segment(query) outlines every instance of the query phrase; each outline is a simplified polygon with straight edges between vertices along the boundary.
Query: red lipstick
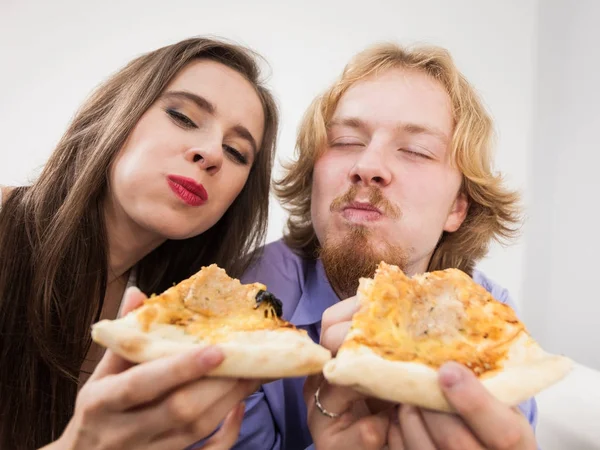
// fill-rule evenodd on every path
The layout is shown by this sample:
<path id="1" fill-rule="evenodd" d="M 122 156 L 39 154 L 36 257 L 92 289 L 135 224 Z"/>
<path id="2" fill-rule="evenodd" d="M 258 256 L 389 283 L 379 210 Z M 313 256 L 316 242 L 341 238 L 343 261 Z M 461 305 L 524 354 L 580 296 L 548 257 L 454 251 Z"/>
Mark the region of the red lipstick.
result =
<path id="1" fill-rule="evenodd" d="M 208 199 L 208 195 L 203 185 L 198 183 L 193 179 L 176 175 L 170 175 L 167 177 L 169 186 L 174 193 L 182 200 L 190 206 L 199 206 L 205 203 Z"/>

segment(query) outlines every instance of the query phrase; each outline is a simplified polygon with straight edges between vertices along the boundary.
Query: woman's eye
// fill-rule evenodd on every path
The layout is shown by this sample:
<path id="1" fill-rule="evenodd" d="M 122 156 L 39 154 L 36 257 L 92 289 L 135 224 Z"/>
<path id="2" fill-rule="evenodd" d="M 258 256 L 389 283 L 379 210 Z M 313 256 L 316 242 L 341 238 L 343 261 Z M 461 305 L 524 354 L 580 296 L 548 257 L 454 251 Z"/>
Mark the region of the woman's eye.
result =
<path id="1" fill-rule="evenodd" d="M 166 112 L 177 124 L 185 128 L 197 128 L 197 125 L 188 117 L 184 114 L 176 110 L 172 109 L 167 109 Z"/>
<path id="2" fill-rule="evenodd" d="M 235 148 L 228 145 L 223 145 L 223 149 L 232 157 L 239 163 L 244 165 L 248 164 L 248 161 L 246 157 L 240 152 L 236 149 Z"/>

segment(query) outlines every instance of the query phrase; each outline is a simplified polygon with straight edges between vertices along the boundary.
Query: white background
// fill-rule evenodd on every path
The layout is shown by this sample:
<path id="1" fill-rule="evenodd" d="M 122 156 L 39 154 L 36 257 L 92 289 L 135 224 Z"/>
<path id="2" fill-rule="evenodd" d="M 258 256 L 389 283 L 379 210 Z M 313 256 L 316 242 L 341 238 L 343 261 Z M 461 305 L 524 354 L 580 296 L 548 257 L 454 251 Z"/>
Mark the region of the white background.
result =
<path id="1" fill-rule="evenodd" d="M 528 216 L 521 238 L 509 248 L 494 247 L 481 266 L 487 275 L 510 290 L 532 332 L 549 350 L 567 353 L 578 361 L 600 369 L 600 352 L 585 343 L 600 342 L 600 324 L 594 260 L 600 249 L 596 235 L 596 198 L 600 190 L 598 167 L 600 160 L 595 132 L 600 126 L 598 74 L 600 33 L 593 22 L 600 16 L 600 2 L 579 1 L 568 7 L 568 1 L 516 0 L 498 2 L 490 0 L 419 1 L 409 0 L 266 2 L 181 0 L 169 4 L 163 0 L 91 1 L 69 0 L 0 0 L 0 184 L 15 185 L 30 182 L 43 164 L 81 102 L 97 84 L 138 54 L 197 34 L 224 37 L 256 49 L 269 61 L 269 83 L 279 101 L 282 117 L 278 154 L 279 162 L 293 157 L 295 133 L 301 116 L 310 101 L 336 77 L 351 56 L 368 45 L 385 40 L 439 44 L 451 51 L 458 65 L 482 95 L 495 120 L 498 133 L 496 168 L 504 172 L 508 183 L 523 192 Z M 273 200 L 268 240 L 280 238 L 286 215 Z"/>

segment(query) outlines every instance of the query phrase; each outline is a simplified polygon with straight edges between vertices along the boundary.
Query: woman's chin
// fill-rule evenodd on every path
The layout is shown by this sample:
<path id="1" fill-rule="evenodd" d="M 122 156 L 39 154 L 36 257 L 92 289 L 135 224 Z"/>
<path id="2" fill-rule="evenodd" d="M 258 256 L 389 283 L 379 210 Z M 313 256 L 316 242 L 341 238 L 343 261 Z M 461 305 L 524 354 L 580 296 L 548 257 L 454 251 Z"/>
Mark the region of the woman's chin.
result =
<path id="1" fill-rule="evenodd" d="M 215 224 L 211 221 L 202 220 L 202 223 L 198 223 L 198 217 L 194 223 L 190 218 L 183 215 L 173 214 L 168 211 L 164 213 L 144 214 L 138 215 L 135 221 L 143 233 L 144 231 L 163 240 L 183 240 L 198 236 Z"/>
<path id="2" fill-rule="evenodd" d="M 170 229 L 168 230 L 162 230 L 159 234 L 166 240 L 183 240 L 195 237 L 203 233 L 201 232 L 189 230 L 176 230 Z"/>
<path id="3" fill-rule="evenodd" d="M 147 229 L 164 240 L 183 240 L 195 237 L 203 233 L 209 227 L 197 228 L 193 229 L 188 226 L 182 226 L 182 222 L 172 222 L 174 223 L 163 222 L 159 224 L 153 224 L 154 226 L 147 227 Z"/>

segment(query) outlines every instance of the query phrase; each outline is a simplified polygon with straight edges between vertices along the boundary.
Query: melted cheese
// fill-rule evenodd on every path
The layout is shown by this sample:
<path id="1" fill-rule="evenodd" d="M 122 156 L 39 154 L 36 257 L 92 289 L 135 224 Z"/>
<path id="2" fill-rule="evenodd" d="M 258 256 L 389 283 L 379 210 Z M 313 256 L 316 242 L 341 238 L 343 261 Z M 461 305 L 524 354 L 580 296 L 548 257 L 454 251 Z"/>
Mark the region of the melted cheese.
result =
<path id="1" fill-rule="evenodd" d="M 482 287 L 476 283 L 466 274 L 456 269 L 428 273 L 411 279 L 404 275 L 399 268 L 381 263 L 373 280 L 362 280 L 359 289 L 362 299 L 361 309 L 353 316 L 352 329 L 344 346 L 365 345 L 383 357 L 392 360 L 421 362 L 435 368 L 450 360 L 454 360 L 466 365 L 479 375 L 489 371 L 499 369 L 511 342 L 524 328 L 510 307 L 497 301 Z"/>
<path id="2" fill-rule="evenodd" d="M 143 330 L 147 332 L 153 324 L 168 324 L 183 328 L 187 334 L 200 337 L 211 342 L 222 342 L 234 332 L 245 331 L 270 330 L 281 328 L 294 328 L 292 325 L 278 317 L 272 305 L 265 302 L 257 305 L 256 296 L 260 290 L 266 290 L 266 286 L 259 283 L 244 285 L 237 280 L 229 277 L 224 270 L 214 265 L 202 268 L 198 273 L 161 294 L 147 299 L 136 316 Z"/>

